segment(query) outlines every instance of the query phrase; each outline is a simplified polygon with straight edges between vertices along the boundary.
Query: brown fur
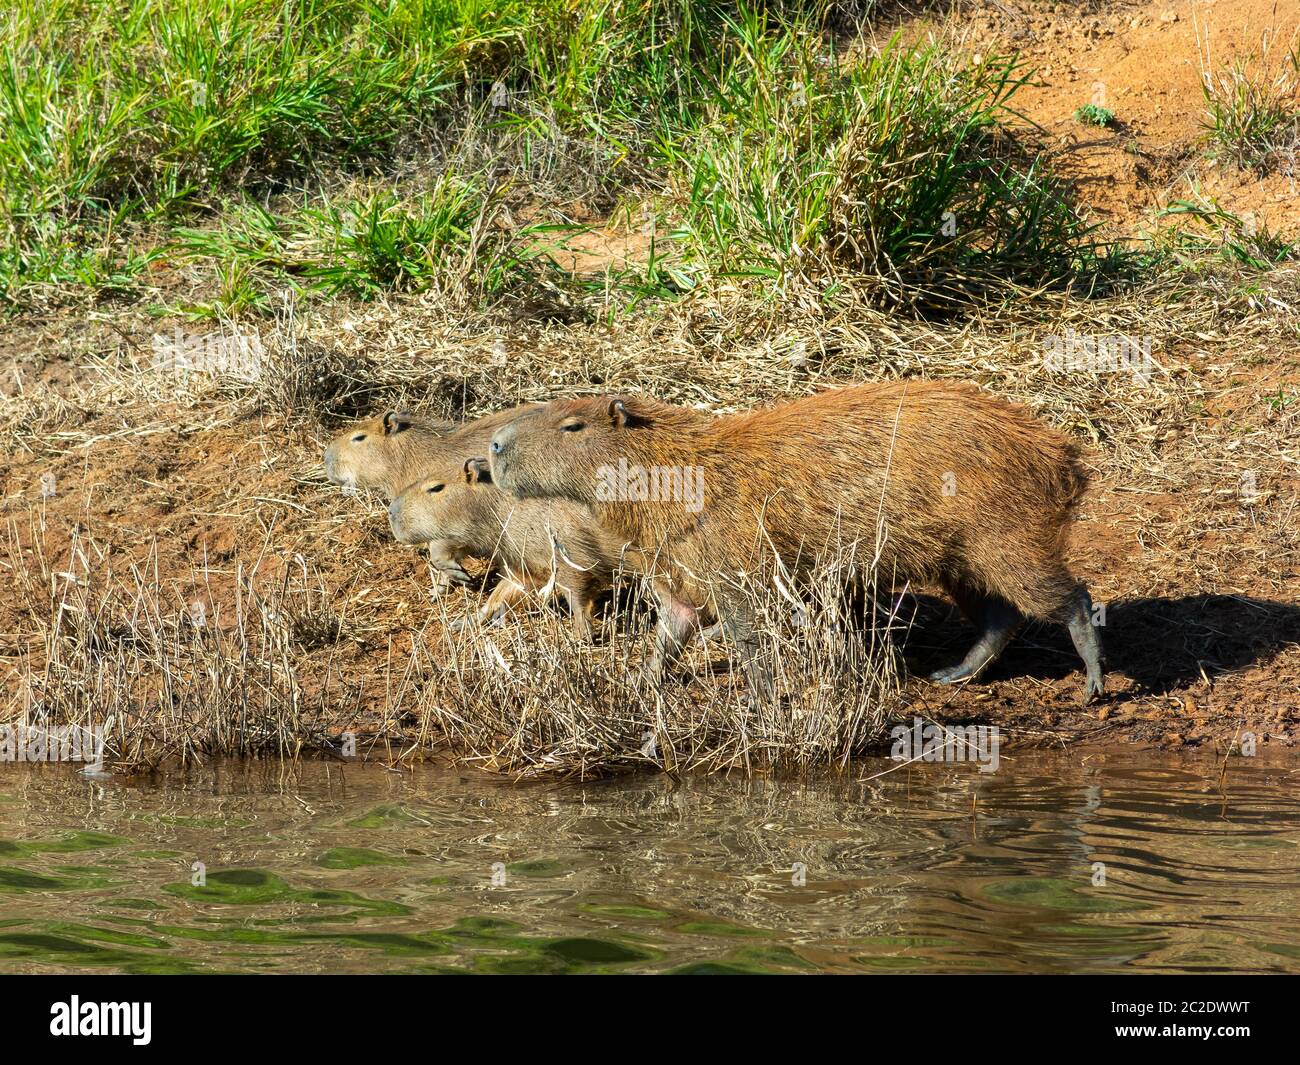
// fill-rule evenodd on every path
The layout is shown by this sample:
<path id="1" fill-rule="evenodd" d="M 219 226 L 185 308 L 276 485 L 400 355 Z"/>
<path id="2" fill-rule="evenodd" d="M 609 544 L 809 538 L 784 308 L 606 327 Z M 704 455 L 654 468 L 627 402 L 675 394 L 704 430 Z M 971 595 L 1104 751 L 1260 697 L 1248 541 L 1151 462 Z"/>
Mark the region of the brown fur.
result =
<path id="1" fill-rule="evenodd" d="M 539 404 L 530 404 L 495 413 L 460 425 L 442 420 L 421 418 L 393 411 L 356 423 L 334 438 L 325 450 L 324 463 L 328 477 L 336 484 L 380 490 L 388 503 L 406 486 L 424 475 L 430 469 L 450 461 L 485 455 L 492 435 L 498 428 L 524 413 L 541 408 Z"/>
<path id="2" fill-rule="evenodd" d="M 1075 627 L 1085 594 L 1063 561 L 1069 518 L 1088 481 L 1073 443 L 1022 408 L 960 383 L 913 381 L 854 386 L 762 410 L 720 418 L 638 397 L 560 400 L 505 425 L 492 440 L 492 472 L 502 489 L 523 497 L 561 497 L 594 506 L 603 524 L 641 550 L 639 566 L 654 579 L 670 634 L 662 632 L 657 667 L 670 658 L 711 601 L 742 647 L 752 648 L 751 619 L 726 585 L 738 571 L 752 571 L 768 542 L 795 575 L 806 573 L 820 558 L 853 546 L 858 561 L 878 553 L 882 580 L 939 583 L 974 617 L 991 605 L 1029 617 L 1068 621 L 1077 642 L 1096 638 Z M 700 468 L 704 478 L 705 502 L 698 514 L 676 501 L 601 500 L 599 472 L 622 461 L 644 468 Z M 1089 694 L 1100 691 L 1100 672 L 1089 667 Z"/>
<path id="3" fill-rule="evenodd" d="M 491 482 L 485 460 L 474 460 L 461 464 L 449 464 L 405 488 L 389 506 L 390 523 L 394 536 L 403 543 L 427 543 L 444 557 L 457 562 L 466 555 L 494 559 L 503 572 L 502 579 L 479 611 L 482 621 L 499 616 L 508 602 L 523 592 L 536 592 L 554 585 L 565 592 L 578 636 L 590 637 L 594 598 L 611 584 L 613 574 L 620 561 L 622 543 L 598 525 L 588 507 L 562 500 L 516 500 L 499 491 Z"/>
<path id="4" fill-rule="evenodd" d="M 507 409 L 461 425 L 441 420 L 421 418 L 394 411 L 356 423 L 333 439 L 324 452 L 324 463 L 328 478 L 338 485 L 376 489 L 389 502 L 409 484 L 425 475 L 428 471 L 448 463 L 463 463 L 466 459 L 484 455 L 494 431 L 520 415 L 541 408 L 538 403 Z M 460 563 L 431 548 L 429 558 L 437 573 L 433 590 L 435 596 L 446 590 L 449 584 L 467 584 L 471 578 Z"/>

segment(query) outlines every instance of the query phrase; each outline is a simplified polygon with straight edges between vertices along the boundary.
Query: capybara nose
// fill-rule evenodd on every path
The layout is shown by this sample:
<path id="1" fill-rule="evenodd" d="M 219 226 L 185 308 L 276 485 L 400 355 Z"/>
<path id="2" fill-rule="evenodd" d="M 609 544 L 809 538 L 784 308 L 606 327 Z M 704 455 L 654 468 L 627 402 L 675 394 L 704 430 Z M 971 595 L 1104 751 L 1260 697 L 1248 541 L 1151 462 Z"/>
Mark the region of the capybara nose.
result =
<path id="1" fill-rule="evenodd" d="M 399 536 L 400 501 L 396 499 L 389 504 L 388 513 L 390 529 L 395 537 Z"/>
<path id="2" fill-rule="evenodd" d="M 512 440 L 515 433 L 513 425 L 508 425 L 499 429 L 493 436 L 490 446 L 490 451 L 493 456 L 500 456 Z"/>

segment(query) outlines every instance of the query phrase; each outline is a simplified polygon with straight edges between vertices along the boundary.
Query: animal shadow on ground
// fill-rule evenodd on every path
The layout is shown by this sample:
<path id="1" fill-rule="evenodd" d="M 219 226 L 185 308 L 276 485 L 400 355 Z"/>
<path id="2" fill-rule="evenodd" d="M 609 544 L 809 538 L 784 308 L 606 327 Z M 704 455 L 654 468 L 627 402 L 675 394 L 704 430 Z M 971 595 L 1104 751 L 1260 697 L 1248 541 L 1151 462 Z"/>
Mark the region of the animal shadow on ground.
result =
<path id="1" fill-rule="evenodd" d="M 1266 662 L 1287 649 L 1300 646 L 1300 606 L 1245 596 L 1203 593 L 1181 597 L 1120 599 L 1106 604 L 1101 634 L 1109 673 L 1130 677 L 1142 691 L 1161 695 L 1199 680 Z M 905 640 L 905 656 L 910 670 L 919 677 L 959 660 L 975 639 L 975 630 L 949 601 L 941 597 L 923 595 L 903 598 L 898 622 L 912 627 Z M 1063 678 L 1079 672 L 1083 666 L 1063 626 L 1031 622 L 979 679 L 989 681 L 1028 677 L 1046 680 Z"/>

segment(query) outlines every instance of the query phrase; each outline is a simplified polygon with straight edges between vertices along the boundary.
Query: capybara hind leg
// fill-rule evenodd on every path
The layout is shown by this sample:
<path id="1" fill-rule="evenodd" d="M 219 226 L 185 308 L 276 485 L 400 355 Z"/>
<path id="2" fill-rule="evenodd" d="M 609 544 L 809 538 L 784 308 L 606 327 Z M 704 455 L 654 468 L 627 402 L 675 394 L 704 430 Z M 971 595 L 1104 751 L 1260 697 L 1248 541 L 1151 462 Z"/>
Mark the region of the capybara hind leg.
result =
<path id="1" fill-rule="evenodd" d="M 952 593 L 965 614 L 978 627 L 979 636 L 962 661 L 954 666 L 931 673 L 930 680 L 940 683 L 954 683 L 975 677 L 1004 650 L 1025 620 L 1017 608 L 1004 600 L 993 596 L 984 596 L 967 589 L 951 589 Z"/>
<path id="2" fill-rule="evenodd" d="M 719 620 L 724 634 L 734 645 L 740 658 L 747 682 L 749 698 L 756 705 L 770 703 L 774 695 L 774 686 L 771 668 L 762 658 L 752 609 L 746 604 L 728 603 L 719 607 Z"/>
<path id="3" fill-rule="evenodd" d="M 1085 664 L 1086 677 L 1084 703 L 1104 694 L 1104 655 L 1096 626 L 1093 621 L 1092 601 L 1086 587 L 1080 586 L 1077 590 L 1068 610 L 1067 625 L 1074 646 Z"/>

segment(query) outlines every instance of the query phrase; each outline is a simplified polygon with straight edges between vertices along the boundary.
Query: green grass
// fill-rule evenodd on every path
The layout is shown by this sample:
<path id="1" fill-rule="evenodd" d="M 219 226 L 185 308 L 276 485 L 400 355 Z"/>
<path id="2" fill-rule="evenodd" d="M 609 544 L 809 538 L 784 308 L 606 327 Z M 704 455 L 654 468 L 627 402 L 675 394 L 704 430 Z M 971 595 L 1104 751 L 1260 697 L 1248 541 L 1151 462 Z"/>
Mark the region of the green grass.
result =
<path id="1" fill-rule="evenodd" d="M 1300 245 L 1286 240 L 1263 225 L 1224 210 L 1217 205 L 1178 200 L 1170 204 L 1162 213 L 1163 218 L 1176 218 L 1183 223 L 1164 236 L 1166 256 L 1175 261 L 1190 259 L 1198 263 L 1212 257 L 1264 272 L 1281 263 L 1300 259 Z"/>
<path id="2" fill-rule="evenodd" d="M 1000 289 L 1064 283 L 1098 271 L 1107 259 L 1008 106 L 1024 75 L 1013 56 L 970 63 L 943 47 L 889 45 L 875 55 L 828 31 L 827 6 L 793 0 L 756 7 L 716 0 L 275 0 L 49 0 L 5 0 L 0 35 L 0 300 L 21 307 L 36 299 L 148 297 L 155 270 L 184 262 L 207 279 L 183 306 L 197 314 L 260 314 L 286 285 L 321 299 L 432 289 L 483 300 L 565 285 L 580 300 L 597 292 L 624 308 L 698 289 L 742 284 L 777 300 L 809 287 L 826 297 L 864 287 L 878 299 L 930 307 L 960 303 Z M 600 280 L 559 280 L 543 249 L 557 228 L 654 203 L 658 225 L 650 261 Z"/>
<path id="3" fill-rule="evenodd" d="M 1243 168 L 1266 172 L 1285 164 L 1294 167 L 1297 152 L 1300 148 L 1300 47 L 1293 47 L 1271 71 L 1264 62 L 1256 59 L 1240 59 L 1231 68 L 1214 75 L 1205 71 L 1202 82 L 1206 113 L 1203 123 L 1212 156 Z"/>
<path id="4" fill-rule="evenodd" d="M 801 280 L 823 287 L 838 277 L 861 279 L 891 299 L 912 302 L 950 301 L 1009 282 L 1033 286 L 1060 281 L 1098 254 L 1066 191 L 1008 131 L 1008 103 L 1024 79 L 1014 57 L 993 57 L 973 66 L 940 45 L 905 48 L 895 40 L 863 62 L 844 66 L 829 55 L 820 36 L 806 33 L 774 33 L 753 13 L 730 28 L 741 47 L 724 67 L 707 105 L 664 151 L 684 208 L 678 235 L 690 268 L 717 277 L 760 276 L 780 290 Z"/>

